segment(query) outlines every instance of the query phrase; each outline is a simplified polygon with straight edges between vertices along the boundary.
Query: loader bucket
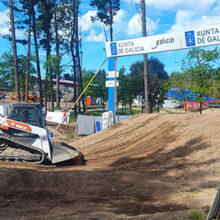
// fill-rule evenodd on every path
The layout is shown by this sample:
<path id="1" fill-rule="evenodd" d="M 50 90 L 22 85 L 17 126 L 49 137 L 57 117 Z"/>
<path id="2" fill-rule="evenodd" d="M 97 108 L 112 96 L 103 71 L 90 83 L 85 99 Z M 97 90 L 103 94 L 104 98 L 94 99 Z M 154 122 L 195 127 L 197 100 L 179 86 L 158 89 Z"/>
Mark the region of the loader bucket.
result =
<path id="1" fill-rule="evenodd" d="M 55 164 L 64 162 L 72 160 L 77 162 L 77 164 L 85 164 L 85 161 L 83 156 L 82 153 L 75 148 L 64 143 L 60 143 L 58 144 L 54 144 L 53 147 L 52 160 L 52 164 Z"/>

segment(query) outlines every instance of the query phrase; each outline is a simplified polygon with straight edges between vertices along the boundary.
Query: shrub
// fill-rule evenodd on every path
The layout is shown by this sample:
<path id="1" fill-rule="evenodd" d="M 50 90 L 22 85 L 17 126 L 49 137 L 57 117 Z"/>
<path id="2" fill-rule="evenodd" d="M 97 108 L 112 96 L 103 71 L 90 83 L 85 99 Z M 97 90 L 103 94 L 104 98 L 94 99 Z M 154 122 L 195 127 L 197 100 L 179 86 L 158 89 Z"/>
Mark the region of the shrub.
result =
<path id="1" fill-rule="evenodd" d="M 199 211 L 196 210 L 192 212 L 189 216 L 190 220 L 197 220 L 201 219 L 202 215 Z"/>

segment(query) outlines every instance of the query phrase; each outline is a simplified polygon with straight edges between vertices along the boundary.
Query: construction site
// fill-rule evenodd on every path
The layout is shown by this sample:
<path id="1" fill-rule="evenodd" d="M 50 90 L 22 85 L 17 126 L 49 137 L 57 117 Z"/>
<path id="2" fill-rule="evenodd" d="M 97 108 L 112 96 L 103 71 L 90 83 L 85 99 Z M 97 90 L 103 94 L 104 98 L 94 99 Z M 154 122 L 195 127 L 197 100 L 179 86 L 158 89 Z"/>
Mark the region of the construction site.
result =
<path id="1" fill-rule="evenodd" d="M 0 179 L 0 220 L 39 220 L 43 219 L 52 220 L 174 220 L 220 220 L 220 85 L 220 26 L 219 21 L 220 1 L 210 0 L 147 1 L 143 0 L 93 0 L 89 1 L 69 0 L 8 1 L 2 0 L 0 4 Z"/>
<path id="2" fill-rule="evenodd" d="M 53 145 L 64 142 L 74 149 L 78 149 L 84 156 L 86 163 L 82 164 L 73 163 L 59 164 L 34 164 L 26 162 L 14 162 L 5 160 L 0 162 L 0 219 L 7 219 L 131 219 L 205 219 L 216 195 L 220 177 L 219 171 L 220 161 L 220 141 L 219 137 L 220 129 L 220 109 L 205 109 L 201 115 L 197 112 L 168 113 L 164 111 L 156 114 L 141 114 L 133 116 L 95 134 L 86 136 L 78 136 L 74 135 L 76 124 L 72 123 L 60 126 L 56 134 L 52 139 Z M 57 124 L 50 124 L 46 127 L 54 133 Z M 200 218 L 191 218 L 194 212 L 201 214 Z"/>

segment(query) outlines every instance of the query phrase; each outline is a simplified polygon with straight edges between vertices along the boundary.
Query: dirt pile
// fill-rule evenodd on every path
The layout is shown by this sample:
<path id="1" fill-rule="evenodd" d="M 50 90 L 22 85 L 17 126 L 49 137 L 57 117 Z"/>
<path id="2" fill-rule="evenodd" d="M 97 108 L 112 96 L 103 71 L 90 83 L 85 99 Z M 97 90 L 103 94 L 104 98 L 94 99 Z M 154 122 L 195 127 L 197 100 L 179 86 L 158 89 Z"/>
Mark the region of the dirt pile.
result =
<path id="1" fill-rule="evenodd" d="M 202 161 L 216 158 L 218 160 L 220 151 L 219 147 L 220 143 L 220 138 L 219 134 L 220 130 L 220 112 L 217 110 L 206 110 L 201 116 L 197 113 L 187 114 L 165 114 L 139 115 L 135 116 L 99 133 L 79 140 L 72 143 L 72 145 L 78 147 L 84 154 L 88 160 L 88 164 L 95 167 L 103 167 L 128 165 L 130 159 L 133 164 L 135 160 L 146 159 L 149 163 L 149 159 L 152 161 L 158 160 L 162 163 L 166 161 L 170 163 L 175 161 L 175 157 L 178 162 L 182 159 L 185 161 Z"/>
<path id="2" fill-rule="evenodd" d="M 220 165 L 220 111 L 214 111 L 206 110 L 202 116 L 197 113 L 187 114 L 159 114 L 135 116 L 99 133 L 76 140 L 70 144 L 81 150 L 88 161 L 86 166 L 64 167 L 50 167 L 41 165 L 35 166 L 23 166 L 1 163 L 0 176 L 0 218 L 5 219 L 9 218 L 36 219 L 181 219 L 188 215 L 194 208 L 204 213 L 211 204 L 216 193 L 216 189 L 220 181 L 219 169 Z"/>

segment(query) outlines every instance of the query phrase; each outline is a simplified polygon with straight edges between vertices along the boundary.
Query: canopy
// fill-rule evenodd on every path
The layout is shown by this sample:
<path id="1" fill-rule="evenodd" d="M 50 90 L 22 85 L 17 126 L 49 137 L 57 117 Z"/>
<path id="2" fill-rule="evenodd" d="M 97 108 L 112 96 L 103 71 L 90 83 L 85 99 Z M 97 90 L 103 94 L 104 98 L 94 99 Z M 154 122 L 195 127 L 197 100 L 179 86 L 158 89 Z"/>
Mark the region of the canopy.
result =
<path id="1" fill-rule="evenodd" d="M 200 94 L 196 94 L 188 90 L 181 91 L 181 90 L 176 89 L 172 89 L 167 92 L 166 93 L 167 96 L 172 98 L 174 99 L 188 101 L 195 101 L 196 96 L 197 97 L 200 97 Z M 202 96 L 204 99 L 204 101 L 215 101 L 215 99 L 208 97 Z"/>

